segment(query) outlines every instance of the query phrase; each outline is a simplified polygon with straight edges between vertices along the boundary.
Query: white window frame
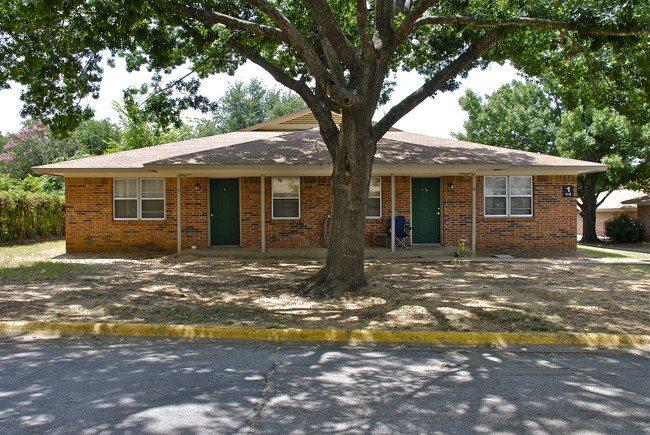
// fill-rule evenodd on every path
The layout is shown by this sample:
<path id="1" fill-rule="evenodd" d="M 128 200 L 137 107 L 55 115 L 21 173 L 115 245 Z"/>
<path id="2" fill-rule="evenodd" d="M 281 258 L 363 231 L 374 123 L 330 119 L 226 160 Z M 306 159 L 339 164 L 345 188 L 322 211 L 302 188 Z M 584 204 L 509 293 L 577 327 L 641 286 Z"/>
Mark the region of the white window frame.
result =
<path id="1" fill-rule="evenodd" d="M 484 176 L 483 188 L 484 198 L 484 217 L 493 217 L 497 218 L 502 217 L 513 217 L 517 218 L 524 217 L 533 217 L 533 183 L 532 176 Z M 506 192 L 505 196 L 506 202 L 506 214 L 492 215 L 486 213 L 486 199 L 490 197 L 504 197 L 501 195 L 487 195 L 486 182 L 487 178 L 505 178 L 506 182 Z M 516 197 L 530 198 L 531 202 L 531 207 L 530 214 L 513 214 L 511 210 L 511 198 Z M 526 178 L 530 180 L 530 195 L 515 195 L 511 194 L 511 178 Z"/>
<path id="2" fill-rule="evenodd" d="M 509 176 L 508 179 L 508 208 L 509 216 L 516 217 L 529 217 L 533 216 L 533 185 L 532 176 Z M 525 178 L 529 180 L 530 191 L 530 195 L 517 195 L 513 194 L 510 188 L 511 184 L 510 182 L 512 178 Z M 512 205 L 511 198 L 530 198 L 530 214 L 513 214 L 511 208 L 512 210 Z"/>
<path id="3" fill-rule="evenodd" d="M 272 177 L 271 184 L 271 200 L 272 216 L 271 214 L 273 220 L 299 220 L 301 217 L 301 177 Z M 274 180 L 286 180 L 291 179 L 297 180 L 298 184 L 298 193 L 297 197 L 276 197 L 273 186 L 274 186 Z M 275 201 L 295 201 L 297 198 L 298 204 L 298 216 L 283 216 L 275 217 Z"/>
<path id="4" fill-rule="evenodd" d="M 379 215 L 368 215 L 368 210 L 366 210 L 366 219 L 381 219 L 382 215 L 382 180 L 380 176 L 374 176 L 372 177 L 371 178 L 371 185 L 372 183 L 372 179 L 379 179 Z M 369 188 L 368 197 L 368 202 L 371 198 L 370 193 L 370 186 Z M 374 198 L 378 198 L 376 197 L 371 197 Z"/>
<path id="5" fill-rule="evenodd" d="M 127 178 L 113 178 L 113 220 L 118 221 L 162 221 L 166 220 L 166 180 L 163 178 L 136 178 L 131 177 Z M 163 217 L 159 218 L 142 218 L 142 200 L 163 200 Z M 142 198 L 142 180 L 161 180 L 163 184 L 162 198 Z M 122 200 L 136 200 L 137 213 L 135 218 L 119 218 L 115 216 L 116 207 L 115 206 L 116 202 Z M 121 180 L 135 180 L 136 182 L 137 190 L 136 197 L 122 198 L 116 198 L 116 183 Z"/>

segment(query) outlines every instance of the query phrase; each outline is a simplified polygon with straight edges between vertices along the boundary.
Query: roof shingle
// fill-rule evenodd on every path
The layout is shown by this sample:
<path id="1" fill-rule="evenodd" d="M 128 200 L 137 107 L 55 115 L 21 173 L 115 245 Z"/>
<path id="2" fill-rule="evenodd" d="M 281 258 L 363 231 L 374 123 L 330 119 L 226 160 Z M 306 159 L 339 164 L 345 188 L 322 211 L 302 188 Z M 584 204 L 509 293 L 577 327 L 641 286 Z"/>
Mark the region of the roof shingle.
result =
<path id="1" fill-rule="evenodd" d="M 99 156 L 35 167 L 38 172 L 63 173 L 69 169 L 107 170 L 116 169 L 124 170 L 149 168 L 154 170 L 156 166 L 235 165 L 315 165 L 331 164 L 331 158 L 317 129 L 290 132 L 265 131 L 236 132 Z M 552 167 L 575 168 L 577 172 L 605 170 L 607 166 L 596 163 L 539 154 L 450 139 L 445 139 L 398 131 L 390 131 L 379 141 L 374 163 L 393 165 L 505 165 L 509 167 Z"/>

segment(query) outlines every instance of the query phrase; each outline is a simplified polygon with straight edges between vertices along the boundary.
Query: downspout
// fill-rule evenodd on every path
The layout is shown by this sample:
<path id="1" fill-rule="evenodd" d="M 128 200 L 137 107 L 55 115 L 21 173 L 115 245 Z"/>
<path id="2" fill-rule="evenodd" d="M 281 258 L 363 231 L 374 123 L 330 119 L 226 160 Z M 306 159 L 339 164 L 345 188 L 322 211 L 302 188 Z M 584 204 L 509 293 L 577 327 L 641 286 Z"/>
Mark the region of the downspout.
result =
<path id="1" fill-rule="evenodd" d="M 261 252 L 264 253 L 266 252 L 265 239 L 265 176 L 263 173 L 261 176 Z"/>
<path id="2" fill-rule="evenodd" d="M 395 239 L 393 235 L 395 234 L 395 178 L 394 174 L 391 174 L 391 215 L 390 226 L 391 252 L 395 252 Z"/>
<path id="3" fill-rule="evenodd" d="M 177 175 L 177 196 L 176 200 L 177 212 L 177 253 L 180 253 L 182 249 L 182 210 L 181 212 L 182 207 L 181 200 L 181 175 L 179 172 Z"/>
<path id="4" fill-rule="evenodd" d="M 474 253 L 476 249 L 476 173 L 472 173 L 472 225 L 471 232 L 472 230 L 471 239 L 471 249 Z"/>

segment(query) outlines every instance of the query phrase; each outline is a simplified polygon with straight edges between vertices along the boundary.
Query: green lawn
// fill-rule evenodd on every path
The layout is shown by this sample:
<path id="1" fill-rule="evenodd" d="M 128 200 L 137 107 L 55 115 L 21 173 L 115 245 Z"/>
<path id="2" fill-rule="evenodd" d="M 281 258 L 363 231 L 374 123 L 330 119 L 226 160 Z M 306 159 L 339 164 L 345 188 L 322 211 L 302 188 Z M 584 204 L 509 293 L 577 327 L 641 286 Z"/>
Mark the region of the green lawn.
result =
<path id="1" fill-rule="evenodd" d="M 0 247 L 0 278 L 8 279 L 19 277 L 27 282 L 36 279 L 57 278 L 70 269 L 70 265 L 52 262 L 48 260 L 65 253 L 65 241 L 61 240 Z"/>
<path id="2" fill-rule="evenodd" d="M 57 240 L 44 242 L 19 245 L 4 246 L 0 247 L 0 269 L 11 268 L 22 266 L 29 266 L 39 262 L 46 261 L 51 258 L 65 253 L 65 240 Z"/>
<path id="3" fill-rule="evenodd" d="M 591 246 L 582 245 L 578 244 L 577 248 L 579 252 L 588 253 L 596 255 L 601 258 L 610 258 L 633 259 L 650 259 L 650 254 L 639 253 L 627 251 L 603 248 Z"/>

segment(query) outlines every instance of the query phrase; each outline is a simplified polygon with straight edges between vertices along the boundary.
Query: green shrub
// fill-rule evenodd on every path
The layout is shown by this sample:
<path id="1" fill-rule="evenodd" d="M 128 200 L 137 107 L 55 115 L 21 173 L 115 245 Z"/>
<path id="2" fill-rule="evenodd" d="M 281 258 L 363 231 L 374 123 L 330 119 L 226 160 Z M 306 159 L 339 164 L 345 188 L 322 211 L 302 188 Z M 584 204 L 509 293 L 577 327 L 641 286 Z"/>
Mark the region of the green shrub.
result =
<path id="1" fill-rule="evenodd" d="M 0 191 L 20 190 L 22 186 L 21 185 L 21 180 L 19 179 L 12 178 L 4 174 L 0 174 Z"/>
<path id="2" fill-rule="evenodd" d="M 57 177 L 49 175 L 34 176 L 29 175 L 22 180 L 10 177 L 5 174 L 0 174 L 0 191 L 21 191 L 37 193 L 44 193 L 62 195 L 64 194 L 64 179 L 61 177 Z"/>
<path id="3" fill-rule="evenodd" d="M 59 195 L 53 195 L 42 193 L 31 193 L 18 190 L 19 191 L 0 191 L 0 242 L 17 241 L 41 237 L 49 237 L 63 234 L 65 225 L 64 208 L 64 197 Z"/>
<path id="4" fill-rule="evenodd" d="M 625 214 L 621 214 L 605 222 L 605 233 L 614 243 L 629 243 L 627 242 L 635 243 L 641 241 L 642 225 L 639 220 L 633 218 Z"/>
<path id="5" fill-rule="evenodd" d="M 22 180 L 21 187 L 23 191 L 37 193 L 59 194 L 59 195 L 64 193 L 64 179 L 60 177 L 56 177 L 48 175 L 42 175 L 37 177 L 29 175 Z"/>

